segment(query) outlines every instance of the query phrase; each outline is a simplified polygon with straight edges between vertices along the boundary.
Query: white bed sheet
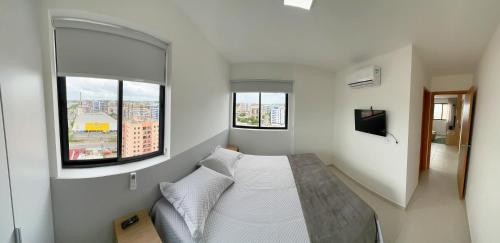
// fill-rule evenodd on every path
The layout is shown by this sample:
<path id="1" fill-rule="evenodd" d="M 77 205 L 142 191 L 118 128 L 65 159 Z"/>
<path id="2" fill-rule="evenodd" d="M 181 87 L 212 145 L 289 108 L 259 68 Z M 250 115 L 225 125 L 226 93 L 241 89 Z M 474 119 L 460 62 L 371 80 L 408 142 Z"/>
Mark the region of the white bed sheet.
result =
<path id="1" fill-rule="evenodd" d="M 205 226 L 204 235 L 204 242 L 309 242 L 308 233 L 295 183 L 287 156 L 264 156 L 244 155 L 237 163 L 235 173 L 235 182 L 221 197 L 210 213 Z M 169 206 L 167 200 L 160 200 L 153 210 L 161 210 Z M 160 232 L 165 230 L 161 223 L 156 224 L 161 235 L 168 235 L 170 232 Z M 188 237 L 181 235 L 175 236 L 180 241 L 185 242 Z M 179 222 L 178 218 L 170 220 Z M 178 232 L 189 232 L 183 229 Z M 183 224 L 181 227 L 188 227 Z"/>

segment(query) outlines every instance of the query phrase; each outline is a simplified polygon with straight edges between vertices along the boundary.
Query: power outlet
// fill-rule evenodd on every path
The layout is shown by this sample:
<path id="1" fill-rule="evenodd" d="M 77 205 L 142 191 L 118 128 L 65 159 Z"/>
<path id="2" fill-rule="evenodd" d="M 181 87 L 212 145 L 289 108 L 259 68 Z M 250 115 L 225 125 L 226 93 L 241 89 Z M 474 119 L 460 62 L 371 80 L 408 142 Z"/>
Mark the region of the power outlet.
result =
<path id="1" fill-rule="evenodd" d="M 132 172 L 131 174 L 130 172 L 130 182 L 129 187 L 131 191 L 136 190 L 137 188 L 137 177 L 136 172 Z"/>

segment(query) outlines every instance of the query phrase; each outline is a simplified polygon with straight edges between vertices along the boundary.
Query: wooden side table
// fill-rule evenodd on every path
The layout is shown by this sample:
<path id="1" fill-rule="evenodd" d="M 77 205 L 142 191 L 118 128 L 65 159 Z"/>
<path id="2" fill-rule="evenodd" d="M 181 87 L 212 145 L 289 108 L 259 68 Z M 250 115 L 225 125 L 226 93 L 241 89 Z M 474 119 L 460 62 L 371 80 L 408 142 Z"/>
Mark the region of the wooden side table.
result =
<path id="1" fill-rule="evenodd" d="M 227 144 L 226 149 L 231 150 L 238 152 L 239 152 L 239 147 L 234 145 L 228 145 Z"/>
<path id="2" fill-rule="evenodd" d="M 148 213 L 148 209 L 143 209 L 143 210 L 123 216 L 114 220 L 114 226 L 115 238 L 117 243 L 162 243 L 162 242 L 156 230 Z M 124 230 L 121 227 L 121 222 L 133 216 L 136 215 L 139 217 L 139 221 L 133 225 L 130 226 Z"/>

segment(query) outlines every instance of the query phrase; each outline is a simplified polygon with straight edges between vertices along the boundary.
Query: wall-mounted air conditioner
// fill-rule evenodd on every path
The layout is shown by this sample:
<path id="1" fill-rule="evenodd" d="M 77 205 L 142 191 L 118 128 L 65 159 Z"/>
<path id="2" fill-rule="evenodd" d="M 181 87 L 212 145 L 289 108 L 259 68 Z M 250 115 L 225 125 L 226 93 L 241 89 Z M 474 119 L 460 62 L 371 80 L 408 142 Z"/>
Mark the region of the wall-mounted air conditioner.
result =
<path id="1" fill-rule="evenodd" d="M 380 86 L 381 84 L 381 68 L 377 66 L 371 66 L 356 71 L 350 75 L 349 75 L 347 83 L 348 86 L 352 88 L 360 88 L 367 87 Z"/>

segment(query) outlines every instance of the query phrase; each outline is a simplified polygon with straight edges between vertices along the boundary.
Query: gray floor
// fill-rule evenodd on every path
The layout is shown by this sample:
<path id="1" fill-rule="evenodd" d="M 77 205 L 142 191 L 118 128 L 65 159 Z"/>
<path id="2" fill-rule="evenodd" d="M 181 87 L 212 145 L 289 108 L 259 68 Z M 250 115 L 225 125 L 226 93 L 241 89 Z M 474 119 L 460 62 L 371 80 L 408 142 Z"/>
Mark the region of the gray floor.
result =
<path id="1" fill-rule="evenodd" d="M 409 205 L 405 210 L 391 203 L 361 186 L 334 167 L 330 167 L 333 173 L 346 183 L 349 187 L 371 206 L 374 208 L 380 220 L 385 243 L 465 243 L 470 242 L 469 230 L 465 210 L 465 203 L 458 198 L 456 179 L 456 173 L 458 161 L 457 147 L 440 144 L 432 144 L 430 170 L 421 174 L 419 184 Z"/>

